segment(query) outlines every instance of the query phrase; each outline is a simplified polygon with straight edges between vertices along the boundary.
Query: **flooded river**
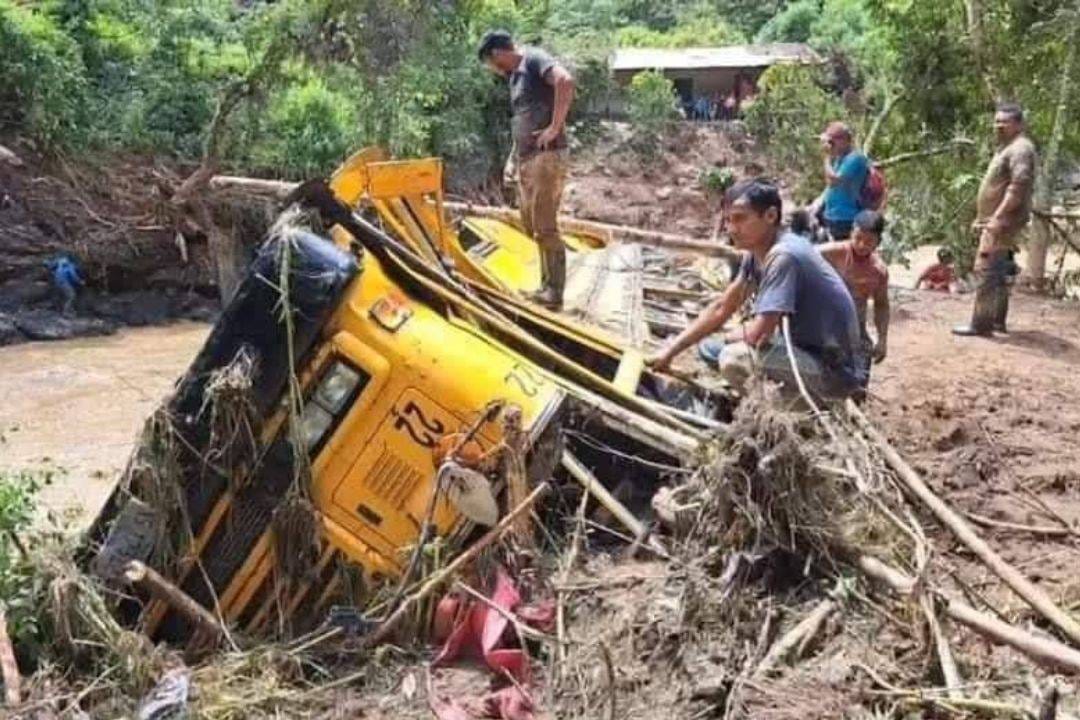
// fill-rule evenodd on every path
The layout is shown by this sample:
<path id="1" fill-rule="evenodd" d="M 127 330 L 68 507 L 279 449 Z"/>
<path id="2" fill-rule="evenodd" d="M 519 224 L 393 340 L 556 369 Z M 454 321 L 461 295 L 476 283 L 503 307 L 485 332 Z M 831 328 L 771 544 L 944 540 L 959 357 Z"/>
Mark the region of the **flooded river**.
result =
<path id="1" fill-rule="evenodd" d="M 124 465 L 143 421 L 165 395 L 196 354 L 210 329 L 206 324 L 180 323 L 162 327 L 124 329 L 114 336 L 45 343 L 32 343 L 0 348 L 0 470 L 55 469 L 61 474 L 43 494 L 44 505 L 52 510 L 80 515 L 83 520 L 93 518 Z"/>

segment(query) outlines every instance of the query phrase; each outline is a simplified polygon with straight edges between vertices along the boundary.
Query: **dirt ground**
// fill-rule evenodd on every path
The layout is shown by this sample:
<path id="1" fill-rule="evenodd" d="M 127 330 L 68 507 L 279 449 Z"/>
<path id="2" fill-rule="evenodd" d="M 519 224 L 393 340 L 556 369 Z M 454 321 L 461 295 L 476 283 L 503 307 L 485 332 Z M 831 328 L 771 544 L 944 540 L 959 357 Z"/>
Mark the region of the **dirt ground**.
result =
<path id="1" fill-rule="evenodd" d="M 1036 526 L 1077 527 L 1080 517 L 1080 411 L 1075 401 L 1080 391 L 1080 305 L 1018 293 L 1014 295 L 1008 335 L 988 339 L 952 337 L 949 327 L 968 319 L 971 297 L 902 290 L 895 303 L 889 358 L 876 369 L 872 384 L 871 413 L 902 454 L 955 509 L 1000 521 Z M 983 526 L 980 530 L 1003 556 L 1067 604 L 1076 602 L 1080 593 L 1074 568 L 1080 556 L 1075 536 L 1047 537 Z M 974 564 L 961 573 L 977 586 L 987 581 L 985 569 Z M 1022 602 L 998 589 L 990 594 L 1019 612 Z M 947 547 L 952 540 L 942 536 L 938 542 Z"/>

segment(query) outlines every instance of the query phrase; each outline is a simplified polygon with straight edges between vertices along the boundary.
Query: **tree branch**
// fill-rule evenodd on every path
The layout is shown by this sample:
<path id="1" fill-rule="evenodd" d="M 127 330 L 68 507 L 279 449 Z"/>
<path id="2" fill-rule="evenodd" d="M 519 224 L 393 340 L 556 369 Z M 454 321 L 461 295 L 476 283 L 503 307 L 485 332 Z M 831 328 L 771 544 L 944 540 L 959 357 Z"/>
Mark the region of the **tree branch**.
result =
<path id="1" fill-rule="evenodd" d="M 964 138 L 955 138 L 947 144 L 927 149 L 902 153 L 875 163 L 877 167 L 883 169 L 905 162 L 916 159 L 945 154 L 951 152 L 973 148 L 975 145 L 974 141 Z"/>

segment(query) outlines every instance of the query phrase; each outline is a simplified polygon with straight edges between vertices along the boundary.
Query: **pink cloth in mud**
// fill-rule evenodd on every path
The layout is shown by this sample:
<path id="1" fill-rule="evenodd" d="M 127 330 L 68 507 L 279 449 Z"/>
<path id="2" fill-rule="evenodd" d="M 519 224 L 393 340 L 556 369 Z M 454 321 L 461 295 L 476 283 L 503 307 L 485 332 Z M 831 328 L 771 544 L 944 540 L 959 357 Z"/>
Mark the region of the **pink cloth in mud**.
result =
<path id="1" fill-rule="evenodd" d="M 504 720 L 533 720 L 535 706 L 526 691 L 531 681 L 530 659 L 524 647 L 503 647 L 517 639 L 508 619 L 485 603 L 446 596 L 440 603 L 437 615 L 442 617 L 444 630 L 447 619 L 453 618 L 449 634 L 434 661 L 435 666 L 448 664 L 459 658 L 481 659 L 502 681 L 512 677 L 511 685 L 484 696 L 483 703 L 487 716 Z M 524 622 L 538 629 L 549 630 L 554 623 L 555 607 L 551 601 L 532 606 L 520 607 L 521 597 L 514 581 L 501 565 L 496 571 L 495 586 L 490 598 L 492 604 L 508 612 L 513 612 Z M 433 697 L 430 705 L 438 720 L 463 720 L 469 716 L 455 701 L 443 702 Z"/>

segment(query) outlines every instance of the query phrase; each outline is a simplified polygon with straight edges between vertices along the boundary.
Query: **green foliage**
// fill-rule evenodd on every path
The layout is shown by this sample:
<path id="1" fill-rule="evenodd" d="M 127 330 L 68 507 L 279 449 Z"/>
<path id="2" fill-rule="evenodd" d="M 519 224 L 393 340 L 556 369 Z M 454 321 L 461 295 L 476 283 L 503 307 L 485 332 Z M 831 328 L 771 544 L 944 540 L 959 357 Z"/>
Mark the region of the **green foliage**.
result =
<path id="1" fill-rule="evenodd" d="M 629 117 L 633 125 L 633 148 L 645 156 L 653 156 L 658 149 L 662 130 L 669 121 L 677 117 L 675 88 L 673 82 L 657 71 L 644 71 L 633 76 L 627 91 L 627 104 Z"/>
<path id="2" fill-rule="evenodd" d="M 783 10 L 789 4 L 789 0 L 712 0 L 710 4 L 718 15 L 726 19 L 746 35 L 752 37 L 757 34 L 765 23 Z"/>
<path id="3" fill-rule="evenodd" d="M 637 125 L 654 129 L 677 116 L 675 106 L 676 98 L 674 84 L 659 71 L 647 71 L 636 74 L 632 79 L 628 89 L 628 107 L 631 121 Z"/>
<path id="4" fill-rule="evenodd" d="M 0 128 L 22 128 L 45 146 L 53 146 L 76 135 L 84 119 L 84 94 L 86 87 L 86 71 L 78 45 L 60 29 L 52 19 L 42 11 L 14 4 L 11 0 L 0 0 L 0 86 Z"/>
<path id="5" fill-rule="evenodd" d="M 713 166 L 702 170 L 699 176 L 699 183 L 705 190 L 708 194 L 718 195 L 722 194 L 736 182 L 736 176 L 733 170 L 728 167 L 717 167 Z"/>
<path id="6" fill-rule="evenodd" d="M 822 89 L 821 71 L 817 68 L 791 65 L 778 65 L 767 70 L 758 81 L 760 96 L 749 108 L 745 118 L 748 128 L 763 145 L 776 165 L 796 172 L 800 182 L 797 192 L 801 199 L 816 194 L 821 186 L 821 152 L 818 139 L 821 130 L 829 121 L 846 119 L 845 110 L 835 96 Z"/>
<path id="7" fill-rule="evenodd" d="M 785 9 L 768 20 L 757 33 L 755 41 L 760 43 L 781 42 L 808 42 L 813 34 L 813 26 L 818 21 L 822 14 L 819 0 L 797 0 L 788 5 Z"/>
<path id="8" fill-rule="evenodd" d="M 38 631 L 40 611 L 26 581 L 27 570 L 23 554 L 27 549 L 25 541 L 20 539 L 29 529 L 37 511 L 37 495 L 40 489 L 52 481 L 53 473 L 46 471 L 6 471 L 0 474 L 0 604 L 4 607 L 9 623 L 8 630 L 14 642 L 19 644 L 35 637 Z"/>
<path id="9" fill-rule="evenodd" d="M 343 93 L 331 90 L 321 78 L 310 78 L 301 84 L 291 86 L 270 101 L 267 112 L 266 142 L 258 148 L 260 164 L 279 169 L 287 176 L 302 176 L 326 173 L 342 160 L 359 139 L 357 135 L 358 125 L 357 111 L 352 99 Z"/>
<path id="10" fill-rule="evenodd" d="M 642 24 L 630 24 L 618 30 L 617 43 L 620 47 L 647 47 L 680 48 L 722 46 L 745 42 L 745 36 L 721 17 L 706 3 L 698 3 L 683 9 L 678 13 L 674 24 L 662 30 Z"/>

